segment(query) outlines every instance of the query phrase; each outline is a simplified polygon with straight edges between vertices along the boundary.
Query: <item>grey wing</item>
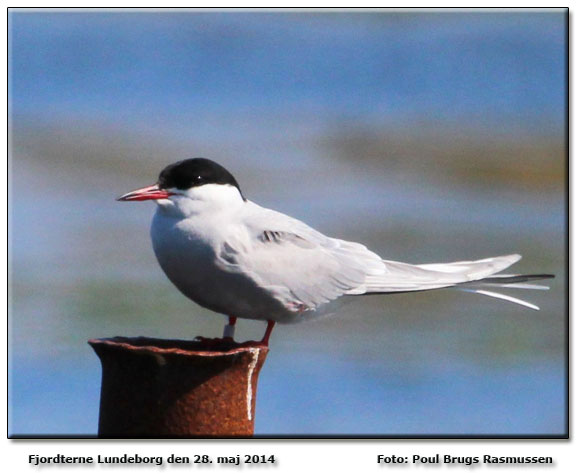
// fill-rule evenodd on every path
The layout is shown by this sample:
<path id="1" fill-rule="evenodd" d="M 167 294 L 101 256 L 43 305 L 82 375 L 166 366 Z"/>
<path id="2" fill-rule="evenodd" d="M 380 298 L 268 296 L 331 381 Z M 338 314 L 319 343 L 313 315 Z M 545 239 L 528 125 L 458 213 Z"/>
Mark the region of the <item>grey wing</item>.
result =
<path id="1" fill-rule="evenodd" d="M 258 285 L 266 289 L 287 308 L 292 311 L 311 310 L 359 287 L 371 276 L 386 272 L 385 266 L 380 257 L 369 250 L 363 245 L 330 238 L 318 232 L 301 222 L 273 211 L 264 210 L 259 219 L 249 219 L 245 224 L 244 230 L 233 234 L 220 251 L 221 262 L 228 270 L 244 273 Z"/>
<path id="2" fill-rule="evenodd" d="M 352 290 L 349 294 L 376 293 L 392 293 L 420 291 L 457 286 L 474 282 L 495 274 L 511 265 L 520 259 L 518 254 L 494 257 L 473 261 L 465 261 L 436 264 L 427 264 L 415 265 L 394 261 L 384 260 L 385 270 L 383 274 L 368 277 L 362 286 Z"/>
<path id="3" fill-rule="evenodd" d="M 218 262 L 227 270 L 244 274 L 261 287 L 266 289 L 286 307 L 293 311 L 315 309 L 322 304 L 344 295 L 410 292 L 452 287 L 468 291 L 495 294 L 482 290 L 474 290 L 474 285 L 482 279 L 488 284 L 505 284 L 506 275 L 492 276 L 520 259 L 520 255 L 510 255 L 479 260 L 434 264 L 414 265 L 401 262 L 384 260 L 361 244 L 330 238 L 320 233 L 301 222 L 285 215 L 256 206 L 257 211 L 248 215 L 244 226 L 223 244 Z M 519 281 L 527 281 L 531 276 L 522 276 Z"/>

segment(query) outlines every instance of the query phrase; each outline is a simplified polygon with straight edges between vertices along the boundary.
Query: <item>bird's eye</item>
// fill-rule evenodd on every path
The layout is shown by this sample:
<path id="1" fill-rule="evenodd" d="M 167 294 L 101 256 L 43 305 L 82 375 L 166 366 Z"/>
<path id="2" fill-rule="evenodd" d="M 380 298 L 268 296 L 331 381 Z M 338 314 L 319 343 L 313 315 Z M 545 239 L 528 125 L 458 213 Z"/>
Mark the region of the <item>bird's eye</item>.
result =
<path id="1" fill-rule="evenodd" d="M 199 182 L 203 181 L 203 180 L 202 176 L 199 175 L 195 178 L 197 182 Z"/>

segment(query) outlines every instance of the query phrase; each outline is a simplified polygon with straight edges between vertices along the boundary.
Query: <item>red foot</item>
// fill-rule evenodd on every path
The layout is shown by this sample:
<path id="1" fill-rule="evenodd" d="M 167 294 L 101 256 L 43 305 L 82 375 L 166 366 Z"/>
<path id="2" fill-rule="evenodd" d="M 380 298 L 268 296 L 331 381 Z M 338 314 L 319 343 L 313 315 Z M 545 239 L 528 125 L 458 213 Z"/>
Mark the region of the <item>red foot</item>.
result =
<path id="1" fill-rule="evenodd" d="M 233 340 L 235 331 L 235 326 L 237 319 L 236 317 L 228 317 L 228 323 L 224 328 L 223 334 L 223 338 Z"/>
<path id="2" fill-rule="evenodd" d="M 275 325 L 275 321 L 269 320 L 266 322 L 268 323 L 267 328 L 263 337 L 261 341 L 260 342 L 264 345 L 268 347 L 270 335 Z"/>
<path id="3" fill-rule="evenodd" d="M 223 346 L 226 344 L 234 344 L 239 347 L 268 347 L 270 336 L 275 325 L 275 321 L 267 320 L 267 327 L 263 338 L 259 341 L 253 341 L 253 340 L 240 343 L 236 343 L 232 337 L 212 338 L 208 338 L 199 336 L 195 338 L 195 342 L 201 343 L 210 348 L 218 348 Z M 229 325 L 233 326 L 237 318 L 229 317 Z"/>
<path id="4" fill-rule="evenodd" d="M 275 321 L 269 320 L 266 322 L 268 323 L 267 328 L 263 337 L 260 341 L 247 341 L 238 345 L 245 347 L 258 347 L 256 346 L 265 347 L 269 347 L 269 341 L 271 333 L 275 325 Z"/>

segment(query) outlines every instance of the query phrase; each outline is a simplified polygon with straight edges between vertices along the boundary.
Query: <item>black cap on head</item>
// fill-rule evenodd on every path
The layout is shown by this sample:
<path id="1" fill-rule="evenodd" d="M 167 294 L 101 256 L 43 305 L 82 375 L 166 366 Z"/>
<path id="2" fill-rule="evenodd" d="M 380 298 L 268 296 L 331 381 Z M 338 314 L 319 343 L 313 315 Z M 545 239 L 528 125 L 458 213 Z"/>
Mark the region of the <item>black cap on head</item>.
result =
<path id="1" fill-rule="evenodd" d="M 203 158 L 193 158 L 174 163 L 163 169 L 159 176 L 158 183 L 159 187 L 163 189 L 175 188 L 183 190 L 207 184 L 229 184 L 237 188 L 240 193 L 240 188 L 237 182 L 230 172 L 220 165 L 211 160 Z"/>

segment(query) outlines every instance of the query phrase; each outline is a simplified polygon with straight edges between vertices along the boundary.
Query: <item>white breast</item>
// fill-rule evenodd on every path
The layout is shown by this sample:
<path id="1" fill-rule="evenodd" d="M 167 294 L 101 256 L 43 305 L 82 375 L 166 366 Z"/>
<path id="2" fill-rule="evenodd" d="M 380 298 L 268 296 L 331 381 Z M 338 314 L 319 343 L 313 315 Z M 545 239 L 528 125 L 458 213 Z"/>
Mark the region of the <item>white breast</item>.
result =
<path id="1" fill-rule="evenodd" d="M 224 265 L 218 264 L 218 257 L 224 244 L 232 234 L 236 233 L 239 239 L 244 228 L 237 227 L 237 218 L 244 209 L 244 201 L 227 196 L 218 205 L 216 199 L 208 200 L 201 199 L 193 200 L 188 197 L 174 197 L 170 200 L 160 201 L 151 226 L 151 236 L 154 252 L 159 263 L 166 275 L 183 294 L 200 305 L 226 315 L 249 319 L 272 319 L 281 321 L 290 317 L 289 312 L 263 288 L 258 287 L 254 281 L 235 269 L 225 270 Z"/>

